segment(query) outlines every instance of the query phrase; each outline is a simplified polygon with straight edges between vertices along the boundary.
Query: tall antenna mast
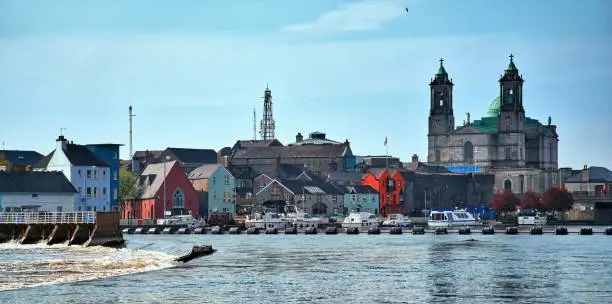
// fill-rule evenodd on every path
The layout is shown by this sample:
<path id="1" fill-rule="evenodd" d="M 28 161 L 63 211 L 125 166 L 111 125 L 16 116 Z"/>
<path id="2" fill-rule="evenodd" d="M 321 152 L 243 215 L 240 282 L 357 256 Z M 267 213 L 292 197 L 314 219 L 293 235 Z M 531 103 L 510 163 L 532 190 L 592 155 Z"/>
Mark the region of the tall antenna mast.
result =
<path id="1" fill-rule="evenodd" d="M 129 107 L 129 155 L 132 166 L 132 171 L 134 171 L 135 167 L 134 169 L 133 150 L 133 132 L 132 125 L 133 117 L 135 116 L 133 113 L 133 109 L 131 105 Z"/>
<path id="2" fill-rule="evenodd" d="M 257 109 L 253 108 L 253 140 L 257 140 L 256 121 L 256 110 Z"/>
<path id="3" fill-rule="evenodd" d="M 272 105 L 272 96 L 271 91 L 266 84 L 265 94 L 263 98 L 264 100 L 264 104 L 263 119 L 261 120 L 260 131 L 261 139 L 266 140 L 270 140 L 275 139 L 275 123 L 273 118 Z"/>

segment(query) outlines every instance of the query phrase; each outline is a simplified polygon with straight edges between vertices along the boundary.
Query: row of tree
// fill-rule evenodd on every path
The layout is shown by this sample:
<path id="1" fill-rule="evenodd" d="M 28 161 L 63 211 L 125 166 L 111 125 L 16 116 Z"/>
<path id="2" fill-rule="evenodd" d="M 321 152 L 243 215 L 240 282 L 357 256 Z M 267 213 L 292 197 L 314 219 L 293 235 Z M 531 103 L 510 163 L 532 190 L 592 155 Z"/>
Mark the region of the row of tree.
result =
<path id="1" fill-rule="evenodd" d="M 512 212 L 517 210 L 517 208 L 526 209 L 533 209 L 541 212 L 556 211 L 564 212 L 571 209 L 573 205 L 574 201 L 572 194 L 568 192 L 565 188 L 553 187 L 546 190 L 541 196 L 531 190 L 523 194 L 522 198 L 519 199 L 513 192 L 508 190 L 500 193 L 496 193 L 493 198 L 491 203 L 491 207 L 495 212 L 500 213 Z"/>

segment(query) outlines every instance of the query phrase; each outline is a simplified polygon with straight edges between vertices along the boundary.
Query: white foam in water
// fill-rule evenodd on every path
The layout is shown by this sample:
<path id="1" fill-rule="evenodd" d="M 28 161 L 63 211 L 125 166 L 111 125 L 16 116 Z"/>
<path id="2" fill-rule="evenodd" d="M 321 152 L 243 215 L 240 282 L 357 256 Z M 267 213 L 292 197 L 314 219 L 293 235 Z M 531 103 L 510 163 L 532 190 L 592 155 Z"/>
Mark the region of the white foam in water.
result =
<path id="1" fill-rule="evenodd" d="M 178 265 L 174 260 L 175 256 L 160 252 L 137 249 L 119 249 L 100 247 L 69 246 L 62 244 L 50 246 L 42 244 L 24 245 L 13 243 L 0 244 L 0 291 L 24 288 L 44 285 L 76 282 L 144 272 L 172 267 Z"/>

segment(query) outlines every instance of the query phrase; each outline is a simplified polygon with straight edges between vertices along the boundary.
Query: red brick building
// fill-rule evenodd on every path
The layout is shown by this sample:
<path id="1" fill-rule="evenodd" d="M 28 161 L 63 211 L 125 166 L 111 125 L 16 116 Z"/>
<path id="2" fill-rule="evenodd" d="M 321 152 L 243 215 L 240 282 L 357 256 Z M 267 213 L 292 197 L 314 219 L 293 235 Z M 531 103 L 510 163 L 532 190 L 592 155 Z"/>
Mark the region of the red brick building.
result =
<path id="1" fill-rule="evenodd" d="M 368 185 L 378 190 L 380 196 L 379 199 L 380 204 L 379 209 L 382 217 L 395 213 L 406 213 L 407 211 L 406 205 L 403 204 L 402 199 L 402 193 L 405 186 L 405 181 L 401 172 L 396 169 L 370 169 L 364 176 L 362 179 L 362 185 Z"/>
<path id="2" fill-rule="evenodd" d="M 198 194 L 188 179 L 184 171 L 176 160 L 164 163 L 150 164 L 144 169 L 139 178 L 139 182 L 140 194 L 137 200 L 126 202 L 123 213 L 123 219 L 159 219 L 164 217 L 164 184 L 165 186 L 165 211 L 171 211 L 172 215 L 183 214 L 192 214 L 197 217 L 199 207 Z"/>

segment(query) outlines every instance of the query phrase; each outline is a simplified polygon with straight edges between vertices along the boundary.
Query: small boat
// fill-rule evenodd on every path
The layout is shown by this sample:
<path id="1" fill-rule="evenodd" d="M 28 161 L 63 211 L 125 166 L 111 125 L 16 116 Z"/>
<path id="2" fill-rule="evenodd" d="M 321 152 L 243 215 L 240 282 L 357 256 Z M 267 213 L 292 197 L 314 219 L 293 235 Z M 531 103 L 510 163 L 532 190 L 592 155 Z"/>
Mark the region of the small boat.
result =
<path id="1" fill-rule="evenodd" d="M 186 215 L 177 215 L 164 219 L 157 219 L 157 225 L 170 226 L 185 226 L 192 229 L 203 227 L 205 223 L 204 220 L 197 220 L 190 214 Z"/>
<path id="2" fill-rule="evenodd" d="M 245 228 L 253 228 L 264 229 L 271 228 L 284 229 L 287 225 L 287 221 L 283 215 L 276 212 L 270 211 L 264 212 L 257 212 L 252 215 L 247 215 L 245 222 Z"/>
<path id="3" fill-rule="evenodd" d="M 285 217 L 286 221 L 292 225 L 300 228 L 305 227 L 313 227 L 318 228 L 319 224 L 323 223 L 323 220 L 317 217 L 313 217 L 309 214 L 300 210 L 297 206 L 293 205 L 287 205 L 284 207 Z"/>
<path id="4" fill-rule="evenodd" d="M 192 249 L 190 253 L 182 256 L 175 259 L 175 261 L 185 263 L 197 258 L 213 254 L 216 250 L 213 249 L 212 246 L 208 245 L 197 245 L 192 248 Z"/>
<path id="5" fill-rule="evenodd" d="M 391 214 L 383 221 L 382 226 L 404 227 L 408 228 L 412 226 L 412 222 L 409 218 L 404 216 L 401 214 Z"/>
<path id="6" fill-rule="evenodd" d="M 471 226 L 478 225 L 479 223 L 474 216 L 470 213 L 463 209 L 457 209 L 452 211 L 431 211 L 428 221 L 428 227 L 432 228 L 445 227 L 454 227 Z"/>
<path id="7" fill-rule="evenodd" d="M 362 232 L 368 231 L 371 228 L 375 228 L 379 227 L 379 223 L 378 218 L 374 214 L 366 212 L 352 212 L 342 221 L 342 228 L 346 229 L 351 228 L 358 228 Z"/>
<path id="8" fill-rule="evenodd" d="M 521 210 L 518 215 L 518 225 L 535 225 L 539 226 L 546 225 L 547 221 L 547 216 L 533 210 Z"/>

